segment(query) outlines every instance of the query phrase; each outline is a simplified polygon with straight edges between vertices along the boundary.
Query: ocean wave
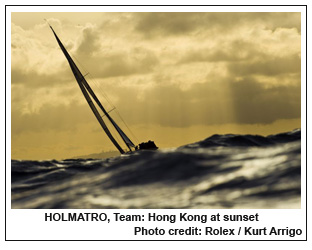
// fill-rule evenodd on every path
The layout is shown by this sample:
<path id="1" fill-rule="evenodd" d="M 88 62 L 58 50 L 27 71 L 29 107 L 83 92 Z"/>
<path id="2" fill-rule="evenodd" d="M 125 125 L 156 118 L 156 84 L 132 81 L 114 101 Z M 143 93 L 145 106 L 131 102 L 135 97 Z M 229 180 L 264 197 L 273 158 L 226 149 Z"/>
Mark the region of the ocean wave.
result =
<path id="1" fill-rule="evenodd" d="M 301 129 L 265 137 L 254 135 L 215 135 L 196 143 L 186 145 L 173 149 L 150 151 L 140 151 L 106 159 L 77 159 L 37 161 L 12 160 L 11 176 L 12 208 L 299 208 L 301 192 Z"/>

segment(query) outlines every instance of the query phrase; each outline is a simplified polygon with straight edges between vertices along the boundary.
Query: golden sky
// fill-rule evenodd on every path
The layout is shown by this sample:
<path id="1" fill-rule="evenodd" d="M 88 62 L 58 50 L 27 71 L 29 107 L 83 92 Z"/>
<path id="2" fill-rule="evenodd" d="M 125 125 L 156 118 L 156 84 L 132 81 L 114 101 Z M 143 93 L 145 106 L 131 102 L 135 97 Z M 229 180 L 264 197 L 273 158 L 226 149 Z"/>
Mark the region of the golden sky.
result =
<path id="1" fill-rule="evenodd" d="M 301 34 L 300 13 L 219 13 L 54 13 L 50 12 L 36 13 L 15 13 L 11 14 L 11 139 L 12 159 L 59 159 L 111 150 L 115 149 L 91 112 L 77 84 L 66 60 L 47 24 L 43 19 L 47 19 L 84 74 L 90 73 L 85 77 L 109 111 L 114 105 L 137 139 L 125 129 L 126 133 L 137 143 L 151 139 L 161 148 L 174 147 L 204 139 L 216 133 L 260 134 L 264 135 L 292 130 L 301 127 Z M 116 121 L 124 128 L 117 115 Z M 109 97 L 109 103 L 104 97 Z"/>

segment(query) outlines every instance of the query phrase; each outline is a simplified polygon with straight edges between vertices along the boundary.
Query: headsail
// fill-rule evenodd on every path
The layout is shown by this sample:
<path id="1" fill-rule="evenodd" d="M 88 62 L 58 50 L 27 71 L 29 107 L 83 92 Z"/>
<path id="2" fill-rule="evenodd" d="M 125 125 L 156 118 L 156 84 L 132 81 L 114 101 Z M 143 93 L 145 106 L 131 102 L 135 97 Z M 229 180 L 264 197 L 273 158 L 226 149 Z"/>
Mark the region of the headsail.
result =
<path id="1" fill-rule="evenodd" d="M 141 143 L 136 147 L 129 138 L 116 123 L 105 109 L 97 97 L 84 77 L 69 54 L 56 34 L 51 26 L 49 25 L 56 39 L 68 62 L 78 84 L 82 92 L 90 107 L 97 119 L 103 129 L 109 138 L 119 151 L 122 155 L 125 152 L 114 138 L 106 125 L 93 101 L 95 101 L 97 105 L 108 119 L 116 130 L 131 152 L 133 147 L 135 150 L 142 149 L 154 150 L 158 148 L 153 141 L 149 141 L 145 143 Z"/>
<path id="2" fill-rule="evenodd" d="M 129 148 L 131 151 L 131 147 L 135 147 L 135 146 L 125 133 L 121 130 L 119 126 L 112 120 L 111 119 L 112 124 L 113 124 L 117 131 L 120 135 L 126 144 Z M 110 117 L 109 115 L 108 117 Z"/>
<path id="3" fill-rule="evenodd" d="M 112 124 L 123 140 L 128 147 L 131 152 L 131 147 L 136 147 L 128 137 L 121 129 L 116 123 L 105 109 L 87 82 L 84 77 L 83 83 L 86 88 L 92 97 L 103 112 L 104 114 Z"/>
<path id="4" fill-rule="evenodd" d="M 122 131 L 108 114 L 92 90 L 84 77 L 70 56 L 60 40 L 56 34 L 51 26 L 49 25 L 55 37 L 69 64 L 78 84 L 91 109 L 102 127 L 104 131 L 105 131 L 109 138 L 119 151 L 121 154 L 125 153 L 124 151 L 117 142 L 110 132 L 94 104 L 90 96 L 91 95 L 92 97 L 107 117 L 112 123 L 120 135 L 120 131 L 124 136 L 121 136 L 125 142 L 126 139 L 127 143 L 126 143 L 128 147 L 133 146 L 135 146 L 133 144 L 128 137 L 123 137 L 126 135 L 122 132 Z"/>

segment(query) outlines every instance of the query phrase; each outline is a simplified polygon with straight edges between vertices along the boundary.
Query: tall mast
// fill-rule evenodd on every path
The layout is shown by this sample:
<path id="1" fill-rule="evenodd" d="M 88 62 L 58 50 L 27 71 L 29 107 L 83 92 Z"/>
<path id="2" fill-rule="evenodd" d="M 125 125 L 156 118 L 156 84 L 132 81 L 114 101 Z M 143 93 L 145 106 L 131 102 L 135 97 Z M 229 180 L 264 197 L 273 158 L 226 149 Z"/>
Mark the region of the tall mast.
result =
<path id="1" fill-rule="evenodd" d="M 118 132 L 119 133 L 118 129 L 121 130 L 108 114 L 104 108 L 99 101 L 82 74 L 70 56 L 58 37 L 51 26 L 49 25 L 55 37 L 69 64 L 78 84 L 81 90 L 91 109 L 102 127 L 104 131 L 105 131 L 109 138 L 119 151 L 121 154 L 125 153 L 124 151 L 117 142 L 112 135 L 107 127 L 98 111 L 93 102 L 89 94 L 90 93 L 93 98 L 102 110 L 104 113 L 112 123 Z M 124 137 L 122 135 L 123 140 L 125 141 Z M 129 148 L 130 148 L 127 142 L 126 143 Z M 116 124 L 117 128 L 115 126 Z"/>

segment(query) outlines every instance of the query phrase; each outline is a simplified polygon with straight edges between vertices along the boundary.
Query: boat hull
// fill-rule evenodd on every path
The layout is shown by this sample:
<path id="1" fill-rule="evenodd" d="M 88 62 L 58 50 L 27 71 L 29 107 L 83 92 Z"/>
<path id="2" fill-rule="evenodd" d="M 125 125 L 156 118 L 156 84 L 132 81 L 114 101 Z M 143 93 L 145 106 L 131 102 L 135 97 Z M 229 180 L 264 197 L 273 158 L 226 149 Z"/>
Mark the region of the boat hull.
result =
<path id="1" fill-rule="evenodd" d="M 148 142 L 143 142 L 138 145 L 138 150 L 156 150 L 159 148 L 155 145 L 154 141 L 149 140 Z"/>

